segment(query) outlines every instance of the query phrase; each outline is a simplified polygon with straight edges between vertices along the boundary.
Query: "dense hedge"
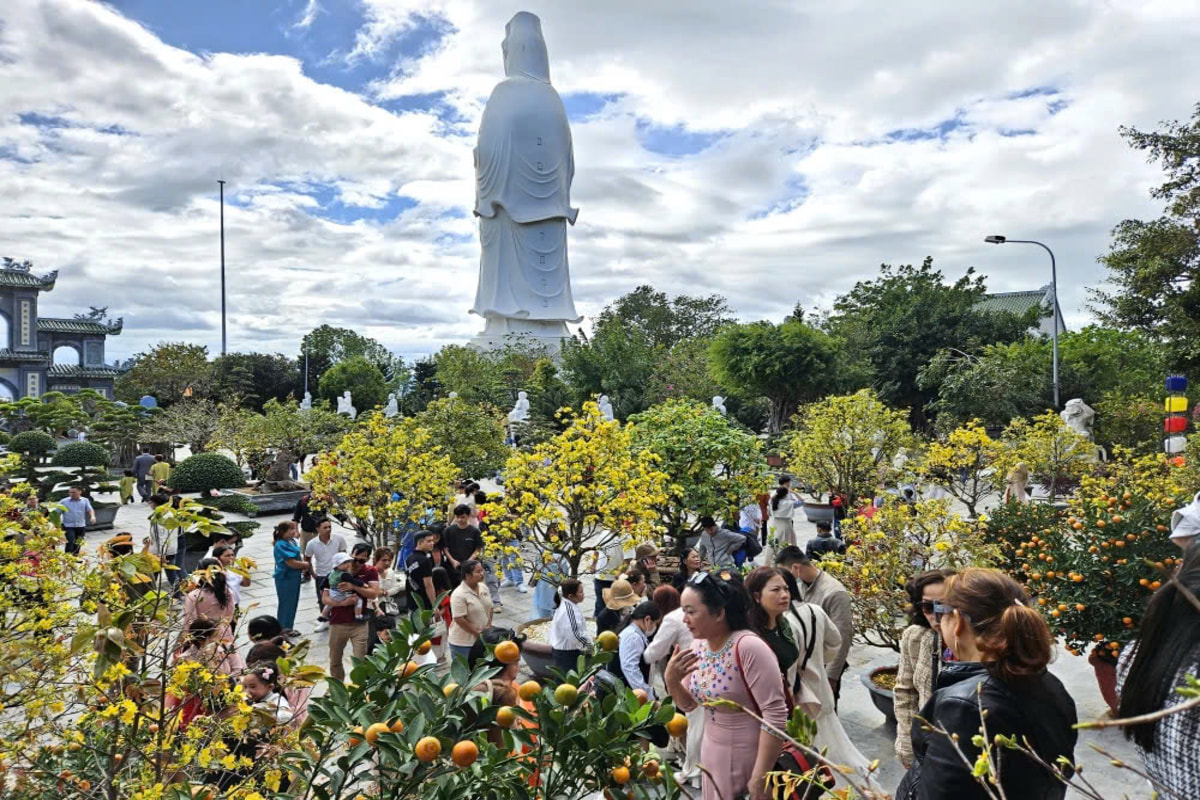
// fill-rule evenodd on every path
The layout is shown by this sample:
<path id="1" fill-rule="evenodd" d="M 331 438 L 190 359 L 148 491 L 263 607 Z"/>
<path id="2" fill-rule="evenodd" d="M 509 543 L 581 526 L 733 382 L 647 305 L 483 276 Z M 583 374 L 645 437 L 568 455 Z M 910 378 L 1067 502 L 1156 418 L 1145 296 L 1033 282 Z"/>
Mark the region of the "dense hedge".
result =
<path id="1" fill-rule="evenodd" d="M 184 492 L 206 492 L 211 489 L 234 488 L 243 486 L 245 481 L 242 471 L 230 458 L 214 453 L 201 453 L 186 458 L 175 468 L 170 477 L 170 486 Z"/>
<path id="2" fill-rule="evenodd" d="M 235 494 L 231 495 L 221 495 L 217 497 L 200 497 L 198 502 L 222 512 L 231 512 L 253 517 L 258 514 L 258 506 L 245 496 Z"/>
<path id="3" fill-rule="evenodd" d="M 99 467 L 108 466 L 110 459 L 109 449 L 99 444 L 88 442 L 73 442 L 60 447 L 54 454 L 51 462 L 54 466 L 65 467 Z"/>
<path id="4" fill-rule="evenodd" d="M 40 431 L 26 431 L 13 437 L 9 445 L 9 450 L 16 453 L 38 457 L 44 456 L 54 448 L 54 439 L 50 435 Z"/>

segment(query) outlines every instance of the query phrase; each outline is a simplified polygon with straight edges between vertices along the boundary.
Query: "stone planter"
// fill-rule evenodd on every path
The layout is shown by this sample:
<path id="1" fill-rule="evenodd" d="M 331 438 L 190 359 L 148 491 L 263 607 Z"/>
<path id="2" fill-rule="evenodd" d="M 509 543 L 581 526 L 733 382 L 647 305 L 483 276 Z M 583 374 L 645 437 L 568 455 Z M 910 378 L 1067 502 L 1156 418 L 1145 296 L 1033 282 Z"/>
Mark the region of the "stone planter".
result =
<path id="1" fill-rule="evenodd" d="M 527 641 L 521 645 L 522 658 L 534 677 L 540 680 L 547 680 L 552 678 L 551 668 L 554 666 L 553 662 L 552 649 L 547 643 Z M 534 624 L 547 622 L 550 618 L 539 618 L 522 624 L 517 630 L 518 634 L 524 634 L 526 629 Z"/>
<path id="2" fill-rule="evenodd" d="M 833 522 L 834 518 L 834 507 L 830 504 L 805 502 L 803 506 L 804 513 L 808 521 L 814 523 L 821 521 Z"/>
<path id="3" fill-rule="evenodd" d="M 872 701 L 875 706 L 886 718 L 888 722 L 894 725 L 896 721 L 894 706 L 894 695 L 892 691 L 878 686 L 874 681 L 875 676 L 882 674 L 890 674 L 895 675 L 898 671 L 898 665 L 891 665 L 877 668 L 868 673 L 861 676 L 861 681 L 868 690 Z"/>
<path id="4" fill-rule="evenodd" d="M 120 504 L 94 504 L 93 507 L 96 519 L 95 524 L 87 526 L 86 531 L 92 531 L 107 530 L 113 528 L 116 515 L 120 508 Z"/>
<path id="5" fill-rule="evenodd" d="M 258 514 L 276 514 L 292 511 L 299 500 L 310 492 L 306 490 L 258 494 L 248 489 L 221 490 L 223 495 L 236 495 L 248 500 L 258 508 Z"/>

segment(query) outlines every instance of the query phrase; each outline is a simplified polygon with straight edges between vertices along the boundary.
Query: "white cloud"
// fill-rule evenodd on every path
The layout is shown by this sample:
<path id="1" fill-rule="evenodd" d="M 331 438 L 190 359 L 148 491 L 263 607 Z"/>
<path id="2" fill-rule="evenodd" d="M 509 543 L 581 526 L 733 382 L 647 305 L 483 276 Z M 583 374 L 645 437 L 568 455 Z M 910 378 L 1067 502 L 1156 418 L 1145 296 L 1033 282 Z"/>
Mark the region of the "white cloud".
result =
<path id="1" fill-rule="evenodd" d="M 985 246 L 986 233 L 1044 239 L 1059 255 L 1060 293 L 1071 326 L 1086 322 L 1083 287 L 1104 277 L 1095 260 L 1117 220 L 1158 210 L 1145 194 L 1158 173 L 1118 138 L 1117 126 L 1186 117 L 1197 99 L 1180 77 L 1200 70 L 1200 3 L 1015 0 L 984 6 L 946 2 L 699 4 L 684 7 L 665 1 L 560 2 L 532 9 L 541 15 L 558 91 L 612 94 L 621 98 L 574 127 L 577 169 L 573 198 L 583 211 L 572 233 L 572 270 L 581 313 L 594 314 L 615 296 L 645 281 L 672 291 L 723 293 L 744 317 L 780 317 L 796 303 L 825 304 L 886 262 L 918 262 L 928 253 L 952 276 L 974 263 L 997 291 L 1027 288 L 1049 280 L 1043 252 L 1034 248 Z M 0 177 L 7 190 L 0 226 L 5 252 L 63 272 L 45 306 L 54 314 L 106 303 L 128 323 L 112 352 L 132 352 L 165 337 L 219 344 L 215 180 L 228 179 L 226 215 L 231 347 L 295 352 L 303 332 L 323 322 L 352 326 L 404 352 L 424 352 L 471 335 L 480 323 L 469 315 L 478 249 L 471 220 L 473 131 L 487 93 L 501 77 L 500 42 L 512 7 L 470 0 L 370 0 L 350 60 L 377 58 L 395 41 L 430 23 L 448 32 L 436 45 L 407 57 L 363 95 L 315 82 L 295 59 L 268 54 L 195 54 L 175 48 L 108 7 L 79 0 L 16 0 L 0 9 L 0 155 Z M 722 134 L 702 153 L 675 158 L 645 150 L 646 125 Z M 379 105 L 408 95 L 437 93 L 466 121 L 449 125 L 431 112 L 394 113 Z M 420 203 L 389 222 L 334 222 L 320 207 L 334 200 L 355 219 L 402 196 Z M 319 29 L 333 12 L 308 0 L 296 24 Z M 887 136 L 902 129 L 931 131 L 952 118 L 958 126 L 933 139 Z M 67 127 L 35 128 L 17 115 L 59 117 Z M 1059 94 L 1018 94 L 1049 86 Z"/>

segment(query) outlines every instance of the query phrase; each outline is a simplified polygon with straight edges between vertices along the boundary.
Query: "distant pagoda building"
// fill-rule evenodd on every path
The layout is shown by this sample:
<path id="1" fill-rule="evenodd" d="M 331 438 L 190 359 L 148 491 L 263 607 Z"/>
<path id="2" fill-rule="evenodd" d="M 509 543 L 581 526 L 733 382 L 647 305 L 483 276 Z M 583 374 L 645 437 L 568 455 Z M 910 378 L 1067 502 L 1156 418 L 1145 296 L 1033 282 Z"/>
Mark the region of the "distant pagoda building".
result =
<path id="1" fill-rule="evenodd" d="M 4 329 L 0 341 L 0 399 L 15 399 L 40 396 L 47 391 L 74 393 L 86 388 L 94 389 L 105 397 L 112 398 L 114 381 L 121 371 L 105 362 L 106 336 L 121 334 L 123 320 L 108 321 L 103 309 L 93 309 L 91 313 L 71 318 L 42 317 L 39 313 L 39 294 L 54 289 L 58 274 L 57 270 L 39 275 L 33 273 L 29 262 L 20 263 L 6 257 L 0 265 L 0 328 Z M 54 352 L 60 347 L 70 347 L 78 355 L 77 363 L 54 364 Z"/>

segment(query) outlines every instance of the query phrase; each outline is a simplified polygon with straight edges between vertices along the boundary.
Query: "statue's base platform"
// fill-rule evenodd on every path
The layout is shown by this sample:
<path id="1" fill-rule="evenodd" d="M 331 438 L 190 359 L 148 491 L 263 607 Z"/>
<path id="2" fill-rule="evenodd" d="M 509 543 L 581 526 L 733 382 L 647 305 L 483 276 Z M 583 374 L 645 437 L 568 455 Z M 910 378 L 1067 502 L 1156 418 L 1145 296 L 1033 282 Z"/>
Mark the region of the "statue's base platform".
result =
<path id="1" fill-rule="evenodd" d="M 510 318 L 488 318 L 484 330 L 469 341 L 468 346 L 476 349 L 489 351 L 502 349 L 509 346 L 524 347 L 543 347 L 551 357 L 557 357 L 561 352 L 563 340 L 572 336 L 565 321 L 555 320 L 525 320 Z"/>

